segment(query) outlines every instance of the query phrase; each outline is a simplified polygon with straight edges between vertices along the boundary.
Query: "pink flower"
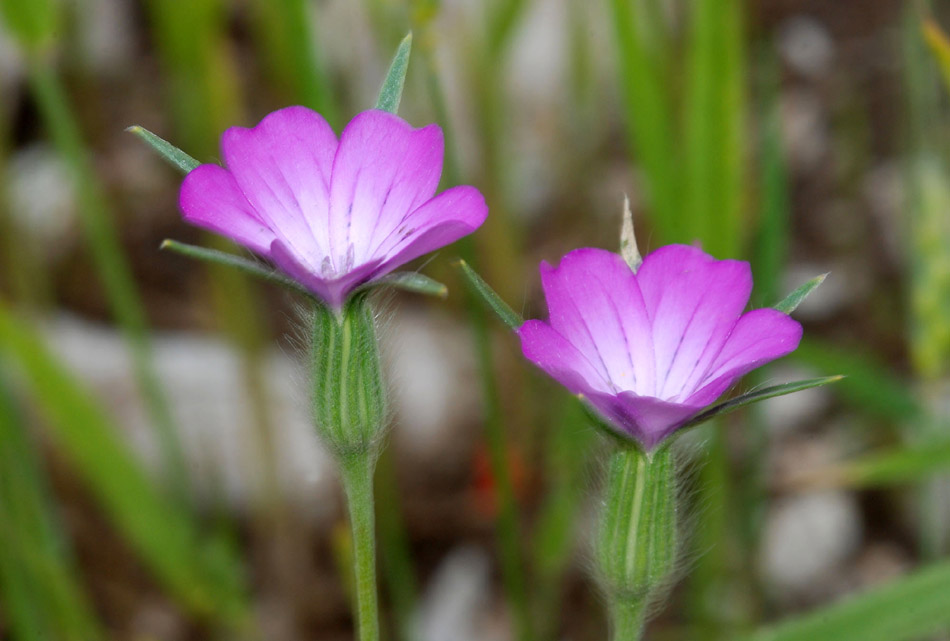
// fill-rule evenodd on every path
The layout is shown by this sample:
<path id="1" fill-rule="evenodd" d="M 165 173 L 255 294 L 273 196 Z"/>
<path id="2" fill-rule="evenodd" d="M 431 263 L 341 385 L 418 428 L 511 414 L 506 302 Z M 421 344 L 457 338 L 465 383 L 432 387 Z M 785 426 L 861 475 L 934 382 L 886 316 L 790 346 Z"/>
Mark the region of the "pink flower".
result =
<path id="1" fill-rule="evenodd" d="M 186 176 L 180 191 L 180 206 L 188 222 L 224 235 L 266 258 L 332 307 L 339 309 L 354 289 L 386 274 L 414 258 L 451 243 L 480 227 L 488 212 L 482 195 L 472 186 L 457 186 L 435 195 L 442 168 L 444 142 L 440 128 L 433 124 L 417 130 L 395 115 L 377 110 L 361 112 L 345 127 L 339 139 L 320 115 L 304 107 L 288 107 L 269 114 L 255 128 L 232 127 L 221 136 L 221 152 L 227 167 L 203 163 Z"/>
<path id="2" fill-rule="evenodd" d="M 638 440 L 648 451 L 718 398 L 744 374 L 797 348 L 802 332 L 800 324 L 777 310 L 767 308 L 744 312 L 753 286 L 748 262 L 715 259 L 694 247 L 670 244 L 647 255 L 635 274 L 619 255 L 601 249 L 578 249 L 566 255 L 557 268 L 541 263 L 542 282 L 550 314 L 550 321 L 528 320 L 518 330 L 524 355 L 573 393 L 582 395 L 619 433 Z"/>

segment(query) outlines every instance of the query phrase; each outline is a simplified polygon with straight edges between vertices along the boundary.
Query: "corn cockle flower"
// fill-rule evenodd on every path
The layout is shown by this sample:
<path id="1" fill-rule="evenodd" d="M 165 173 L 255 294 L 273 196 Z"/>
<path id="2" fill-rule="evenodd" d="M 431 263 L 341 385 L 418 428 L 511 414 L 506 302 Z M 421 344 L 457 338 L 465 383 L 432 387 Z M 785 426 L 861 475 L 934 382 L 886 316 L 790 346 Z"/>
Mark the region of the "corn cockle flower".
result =
<path id="1" fill-rule="evenodd" d="M 542 262 L 540 270 L 550 321 L 528 320 L 518 330 L 524 355 L 573 393 L 582 395 L 618 433 L 637 440 L 648 451 L 713 402 L 747 372 L 795 350 L 803 333 L 800 324 L 781 312 L 768 308 L 744 312 L 753 286 L 749 263 L 732 260 L 717 260 L 692 246 L 668 245 L 647 255 L 635 273 L 617 253 L 584 247 L 567 254 L 556 268 Z"/>
<path id="2" fill-rule="evenodd" d="M 338 137 L 319 114 L 304 107 L 288 107 L 269 114 L 254 128 L 231 127 L 221 137 L 221 152 L 227 167 L 204 163 L 188 173 L 181 187 L 180 206 L 188 222 L 224 235 L 269 260 L 331 307 L 339 310 L 354 289 L 385 275 L 408 261 L 460 239 L 480 227 L 488 212 L 483 196 L 472 186 L 457 186 L 435 195 L 442 169 L 444 141 L 440 127 L 433 124 L 416 130 L 396 115 L 376 109 L 363 112 L 354 117 Z"/>

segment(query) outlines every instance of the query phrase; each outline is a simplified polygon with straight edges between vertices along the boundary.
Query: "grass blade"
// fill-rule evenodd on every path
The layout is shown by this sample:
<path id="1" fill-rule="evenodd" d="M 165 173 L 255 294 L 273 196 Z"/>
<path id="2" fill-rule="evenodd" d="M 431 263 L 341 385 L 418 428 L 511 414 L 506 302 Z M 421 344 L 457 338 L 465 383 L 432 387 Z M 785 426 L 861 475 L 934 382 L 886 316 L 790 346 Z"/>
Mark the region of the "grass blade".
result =
<path id="1" fill-rule="evenodd" d="M 246 612 L 242 583 L 237 573 L 238 563 L 225 550 L 202 538 L 186 511 L 165 498 L 145 475 L 138 461 L 119 438 L 119 432 L 106 412 L 55 360 L 29 325 L 17 319 L 4 307 L 0 305 L 0 352 L 7 361 L 14 364 L 25 388 L 36 401 L 35 405 L 45 419 L 53 441 L 63 452 L 104 507 L 115 526 L 175 598 L 184 606 L 197 614 L 233 624 L 243 623 Z"/>
<path id="2" fill-rule="evenodd" d="M 950 562 L 942 562 L 922 569 L 908 576 L 826 608 L 757 632 L 739 641 L 908 641 L 924 637 L 950 624 Z"/>

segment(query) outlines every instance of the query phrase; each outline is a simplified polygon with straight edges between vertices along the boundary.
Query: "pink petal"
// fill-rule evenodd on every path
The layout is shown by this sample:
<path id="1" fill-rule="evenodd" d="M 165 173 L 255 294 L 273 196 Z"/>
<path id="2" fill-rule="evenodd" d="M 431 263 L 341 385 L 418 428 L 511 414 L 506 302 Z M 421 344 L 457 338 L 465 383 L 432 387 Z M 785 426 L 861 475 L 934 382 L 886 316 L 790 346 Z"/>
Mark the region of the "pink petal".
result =
<path id="1" fill-rule="evenodd" d="M 751 311 L 742 316 L 701 383 L 702 387 L 690 396 L 689 402 L 707 405 L 711 403 L 730 387 L 739 378 L 746 373 L 793 351 L 798 347 L 802 334 L 802 325 L 787 315 L 774 309 L 764 308 Z"/>
<path id="2" fill-rule="evenodd" d="M 231 127 L 222 135 L 221 147 L 229 170 L 259 217 L 282 243 L 313 271 L 321 266 L 322 258 L 327 255 L 328 239 L 329 190 L 333 159 L 337 149 L 335 133 L 320 115 L 309 109 L 297 106 L 285 108 L 269 114 L 254 128 Z"/>
<path id="3" fill-rule="evenodd" d="M 323 277 L 313 272 L 305 265 L 279 240 L 275 240 L 272 244 L 270 250 L 271 259 L 283 271 L 314 293 L 328 305 L 335 309 L 340 309 L 348 296 L 352 291 L 370 279 L 379 265 L 379 260 L 356 267 L 338 276 Z"/>
<path id="4" fill-rule="evenodd" d="M 408 215 L 369 255 L 385 257 L 385 261 L 374 276 L 380 276 L 420 256 L 450 244 L 476 230 L 486 219 L 489 210 L 479 190 L 469 186 L 456 186 L 443 192 Z"/>
<path id="5" fill-rule="evenodd" d="M 617 396 L 606 394 L 592 393 L 587 400 L 606 418 L 618 428 L 618 432 L 632 437 L 639 441 L 648 452 L 699 411 L 703 407 L 674 403 L 647 396 L 639 396 L 632 392 L 623 392 Z"/>
<path id="6" fill-rule="evenodd" d="M 656 397 L 677 401 L 685 399 L 694 391 L 725 343 L 748 301 L 752 286 L 751 272 L 748 263 L 734 260 L 717 260 L 696 248 L 682 245 L 664 246 L 648 255 L 637 273 L 637 279 L 652 321 L 657 377 Z"/>
<path id="7" fill-rule="evenodd" d="M 231 174 L 220 166 L 205 163 L 189 172 L 182 184 L 179 196 L 179 205 L 187 222 L 225 236 L 255 252 L 267 256 L 274 235 L 260 219 L 243 194 Z"/>
<path id="8" fill-rule="evenodd" d="M 636 277 L 619 255 L 601 249 L 583 248 L 569 252 L 555 269 L 543 262 L 541 268 L 542 282 L 549 310 L 551 326 L 588 358 L 603 378 L 610 381 L 617 389 L 633 390 L 645 395 L 653 395 L 655 387 L 654 361 L 651 328 Z"/>
<path id="9" fill-rule="evenodd" d="M 417 130 L 398 117 L 382 111 L 373 110 L 359 113 L 344 129 L 334 162 L 330 192 L 330 225 L 329 254 L 338 272 L 351 255 L 356 265 L 378 258 L 371 253 L 402 224 L 408 215 L 434 196 L 441 173 L 444 142 L 440 128 L 434 124 Z"/>
<path id="10" fill-rule="evenodd" d="M 537 320 L 528 320 L 516 331 L 521 341 L 524 356 L 573 393 L 590 394 L 592 390 L 609 393 L 613 392 L 610 384 L 601 374 L 595 366 L 564 337 L 545 322 Z"/>

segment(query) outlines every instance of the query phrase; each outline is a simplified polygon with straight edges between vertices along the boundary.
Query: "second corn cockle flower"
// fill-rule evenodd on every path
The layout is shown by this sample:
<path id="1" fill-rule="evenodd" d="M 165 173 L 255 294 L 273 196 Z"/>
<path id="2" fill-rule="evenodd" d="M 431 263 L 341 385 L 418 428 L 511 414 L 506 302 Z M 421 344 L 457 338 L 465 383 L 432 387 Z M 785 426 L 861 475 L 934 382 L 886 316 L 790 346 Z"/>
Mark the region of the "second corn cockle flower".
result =
<path id="1" fill-rule="evenodd" d="M 767 308 L 744 312 L 752 291 L 750 264 L 733 260 L 717 260 L 692 246 L 668 245 L 647 255 L 635 273 L 619 254 L 585 247 L 568 253 L 556 268 L 542 262 L 541 277 L 550 316 L 548 321 L 528 320 L 517 330 L 525 356 L 574 393 L 583 396 L 617 433 L 636 440 L 648 452 L 722 395 L 744 374 L 797 348 L 803 332 L 800 324 L 778 310 Z"/>
<path id="2" fill-rule="evenodd" d="M 221 152 L 227 167 L 204 163 L 188 173 L 181 187 L 180 206 L 188 222 L 224 235 L 267 259 L 338 312 L 355 289 L 385 275 L 409 261 L 451 243 L 477 229 L 487 217 L 487 207 L 481 194 L 471 186 L 456 186 L 436 195 L 442 168 L 444 144 L 440 127 L 432 124 L 417 130 L 394 114 L 374 109 L 356 115 L 338 137 L 319 114 L 304 107 L 288 107 L 269 114 L 255 128 L 231 127 L 221 137 Z"/>

